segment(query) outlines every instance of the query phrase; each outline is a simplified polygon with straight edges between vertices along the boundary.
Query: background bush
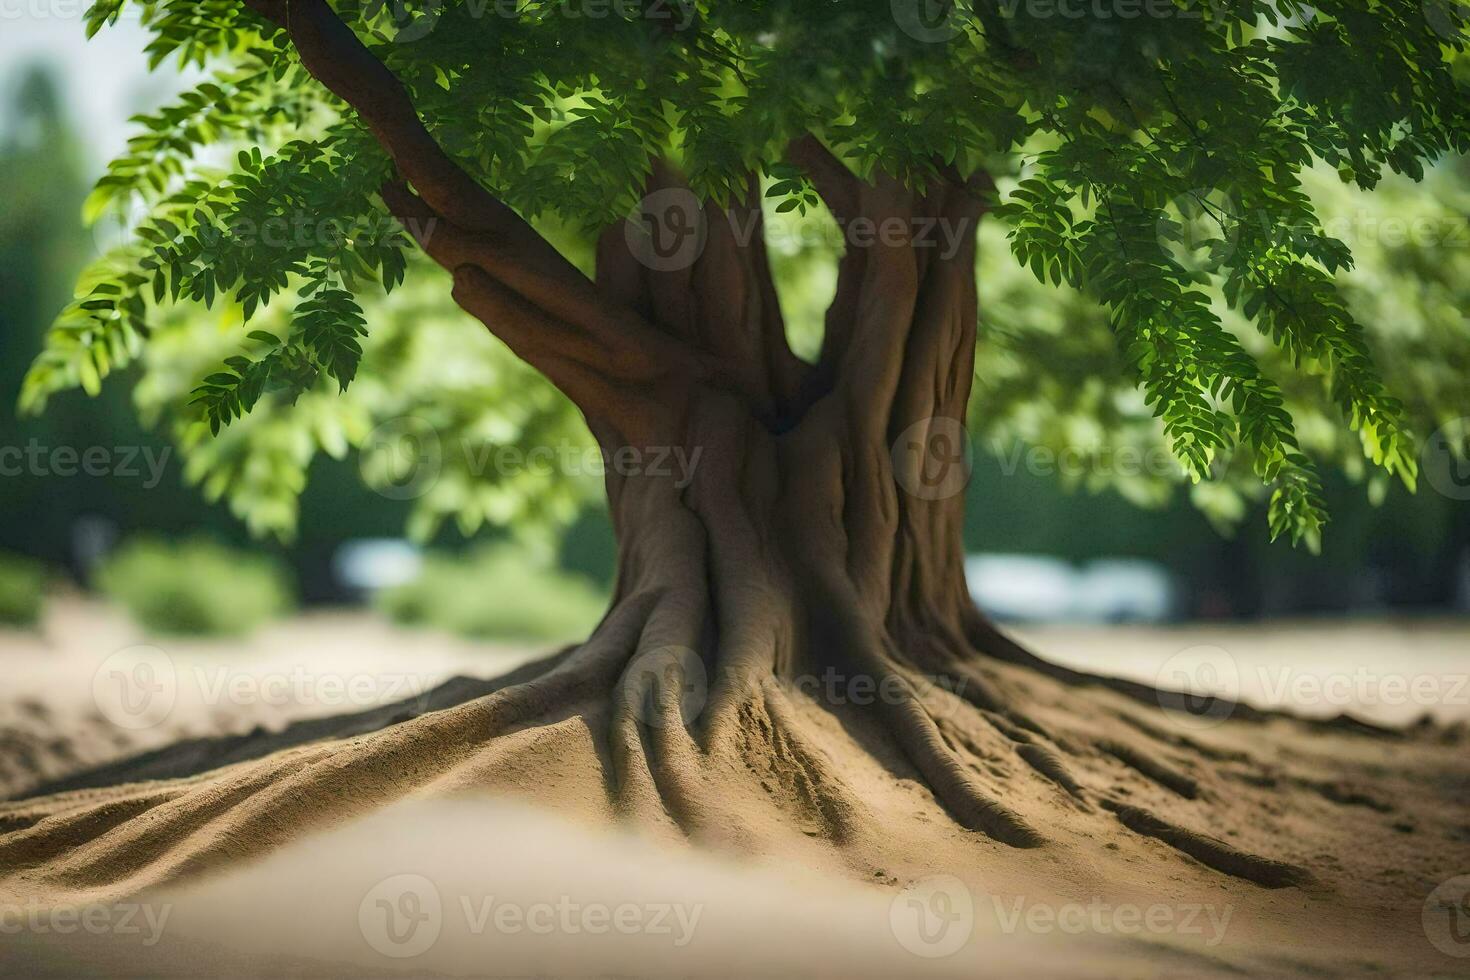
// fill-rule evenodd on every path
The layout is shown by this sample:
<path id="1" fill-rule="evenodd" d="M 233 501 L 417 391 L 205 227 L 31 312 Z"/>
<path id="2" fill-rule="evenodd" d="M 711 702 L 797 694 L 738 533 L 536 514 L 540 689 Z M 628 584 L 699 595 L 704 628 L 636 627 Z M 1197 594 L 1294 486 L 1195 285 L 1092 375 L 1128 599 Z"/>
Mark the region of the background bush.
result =
<path id="1" fill-rule="evenodd" d="M 376 599 L 377 606 L 398 623 L 435 627 L 473 638 L 544 641 L 584 639 L 606 610 L 607 596 L 583 578 L 563 572 L 547 563 L 538 566 L 523 550 L 503 545 L 487 545 L 458 556 L 430 556 L 419 579 L 409 584 L 381 592 Z"/>
<path id="2" fill-rule="evenodd" d="M 44 606 L 47 575 L 45 567 L 40 563 L 27 558 L 6 553 L 0 553 L 0 625 L 27 627 L 35 625 L 39 620 Z"/>
<path id="3" fill-rule="evenodd" d="M 201 635 L 241 635 L 288 611 L 293 605 L 291 580 L 279 562 L 267 556 L 233 549 L 203 538 L 177 542 L 153 538 L 135 538 L 118 549 L 99 568 L 96 581 L 102 593 L 123 606 L 140 625 L 157 633 Z"/>

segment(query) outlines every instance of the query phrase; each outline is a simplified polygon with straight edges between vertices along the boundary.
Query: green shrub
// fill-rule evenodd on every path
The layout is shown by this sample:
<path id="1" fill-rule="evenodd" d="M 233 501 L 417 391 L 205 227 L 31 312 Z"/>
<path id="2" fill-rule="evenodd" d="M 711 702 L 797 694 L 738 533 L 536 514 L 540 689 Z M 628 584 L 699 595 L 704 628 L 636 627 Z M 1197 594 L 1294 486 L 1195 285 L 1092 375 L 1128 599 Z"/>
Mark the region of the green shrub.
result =
<path id="1" fill-rule="evenodd" d="M 26 557 L 0 552 L 0 625 L 26 627 L 34 626 L 39 620 L 44 607 L 47 576 L 46 568 L 40 563 Z"/>
<path id="2" fill-rule="evenodd" d="M 236 550 L 205 539 L 173 542 L 150 538 L 131 539 L 106 560 L 99 569 L 96 582 L 103 593 L 126 608 L 132 617 L 149 631 L 170 634 L 234 636 L 244 634 L 289 610 L 293 603 L 289 575 L 276 560 L 261 554 Z"/>
<path id="3" fill-rule="evenodd" d="M 567 641 L 586 637 L 606 609 L 607 597 L 585 580 L 540 563 L 523 550 L 504 545 L 488 545 L 456 557 L 431 555 L 417 581 L 381 592 L 377 598 L 378 607 L 399 623 L 431 626 L 474 638 L 529 641 Z"/>

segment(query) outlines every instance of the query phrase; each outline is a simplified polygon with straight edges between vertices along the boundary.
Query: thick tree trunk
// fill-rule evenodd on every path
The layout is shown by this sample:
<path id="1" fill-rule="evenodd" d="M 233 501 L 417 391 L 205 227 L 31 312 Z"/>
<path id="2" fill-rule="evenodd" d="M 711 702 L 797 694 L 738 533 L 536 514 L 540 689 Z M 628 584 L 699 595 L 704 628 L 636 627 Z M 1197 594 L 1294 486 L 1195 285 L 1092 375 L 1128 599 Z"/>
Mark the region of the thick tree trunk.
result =
<path id="1" fill-rule="evenodd" d="M 976 705 L 1014 719 L 975 669 L 966 628 L 977 619 L 964 584 L 961 536 L 965 417 L 975 346 L 974 232 L 984 206 L 973 188 L 951 183 L 928 198 L 847 178 L 854 213 L 838 215 L 848 229 L 865 218 L 883 241 L 848 249 L 821 363 L 805 373 L 787 348 L 760 238 L 759 188 L 733 209 L 700 208 L 662 167 L 645 200 L 664 202 L 665 212 L 651 215 L 655 239 L 668 229 L 704 235 L 702 252 L 685 265 L 638 253 L 638 240 L 619 227 L 603 236 L 598 284 L 662 333 L 714 353 L 721 369 L 709 378 L 667 375 L 635 385 L 610 387 L 582 404 L 609 463 L 608 497 L 621 548 L 616 605 L 603 630 L 625 631 L 624 607 L 637 607 L 637 639 L 627 648 L 616 733 L 622 741 L 623 786 L 658 781 L 658 771 L 632 772 L 638 721 L 656 724 L 663 749 L 675 749 L 668 729 L 690 727 L 704 752 L 720 741 L 740 742 L 751 710 L 766 711 L 786 688 L 875 692 L 871 702 L 908 757 L 960 822 L 1009 843 L 1030 846 L 1039 837 L 984 791 L 949 751 L 919 692 L 937 680 Z M 671 455 L 697 462 L 691 475 L 632 472 L 617 463 Z M 684 718 L 639 716 L 645 704 L 673 713 L 681 700 Z"/>
<path id="2" fill-rule="evenodd" d="M 1014 844 L 1034 844 L 1035 835 L 984 793 L 950 752 L 916 689 L 920 671 L 939 674 L 986 711 L 1002 708 L 972 664 L 971 637 L 988 634 L 969 603 L 962 573 L 960 489 L 950 470 L 960 449 L 976 344 L 975 232 L 993 184 L 938 164 L 921 192 L 883 175 L 861 181 L 812 136 L 788 147 L 844 229 L 847 244 L 819 362 L 808 366 L 790 352 L 766 256 L 759 184 L 752 174 L 744 198 L 724 208 L 699 203 L 670 168 L 655 160 L 644 202 L 655 242 L 641 242 L 624 227 L 611 228 L 599 244 L 597 281 L 589 283 L 513 212 L 481 188 L 434 142 L 399 82 L 322 2 L 281 4 L 253 0 L 251 7 L 285 27 L 309 72 L 359 112 L 405 178 L 382 192 L 391 209 L 424 234 L 422 246 L 454 275 L 456 300 L 577 403 L 611 463 L 608 493 L 621 547 L 617 601 L 595 637 L 558 669 L 558 676 L 618 674 L 625 697 L 616 728 L 627 750 L 635 737 L 628 707 L 647 694 L 645 657 L 665 655 L 680 687 L 697 671 L 709 679 L 708 698 L 694 725 L 707 746 L 726 738 L 775 683 L 831 671 L 891 691 L 878 705 L 908 756 L 960 821 Z M 675 449 L 700 462 L 687 486 L 652 472 L 624 472 L 617 461 Z"/>
<path id="3" fill-rule="evenodd" d="M 808 365 L 790 352 L 766 257 L 757 180 L 727 209 L 697 202 L 669 167 L 655 165 L 645 201 L 652 242 L 619 225 L 600 240 L 596 282 L 588 280 L 503 204 L 484 191 L 431 139 L 400 85 L 323 2 L 252 0 L 251 6 L 286 27 L 308 70 L 358 111 L 395 161 L 404 181 L 383 187 L 384 199 L 455 279 L 454 299 L 576 403 L 609 460 L 607 493 L 621 548 L 615 602 L 593 636 L 531 679 L 392 715 L 381 730 L 301 745 L 237 767 L 136 787 L 89 800 L 57 796 L 1 814 L 0 860 L 72 887 L 117 886 L 149 861 L 150 881 L 161 881 L 225 859 L 204 826 L 257 851 L 337 814 L 450 785 L 491 783 L 532 733 L 573 726 L 606 769 L 610 799 L 626 818 L 729 839 L 729 794 L 773 793 L 830 841 L 863 849 L 881 832 L 813 734 L 815 714 L 857 726 L 861 745 L 897 775 L 916 776 L 957 823 L 1012 847 L 1044 843 L 1006 799 L 1024 792 L 1060 822 L 1111 812 L 1120 824 L 1223 872 L 1275 887 L 1306 880 L 1301 869 L 1168 822 L 1135 801 L 1193 801 L 1203 792 L 1180 758 L 1235 768 L 1238 786 L 1259 786 L 1259 767 L 1150 722 L 1137 703 L 1170 706 L 1173 696 L 1136 684 L 1088 677 L 1041 662 L 996 630 L 969 603 L 961 539 L 966 414 L 976 346 L 975 232 L 991 186 L 938 167 L 921 193 L 883 176 L 860 181 L 811 136 L 789 147 L 847 234 L 820 358 Z M 1112 688 L 1089 712 L 1072 710 L 1080 686 Z M 690 475 L 653 464 L 676 451 L 695 465 Z"/>
<path id="4" fill-rule="evenodd" d="M 285 841 L 334 817 L 412 795 L 542 780 L 548 758 L 599 765 L 611 810 L 629 822 L 743 850 L 757 849 L 734 815 L 770 812 L 851 854 L 881 853 L 883 828 L 829 747 L 834 723 L 897 780 L 919 783 L 957 824 L 1005 847 L 1040 847 L 1062 835 L 1091 837 L 1100 817 L 1221 872 L 1274 888 L 1310 880 L 1300 867 L 1172 822 L 1171 815 L 1219 801 L 1198 774 L 1211 769 L 1263 803 L 1271 792 L 1258 762 L 1182 735 L 1149 713 L 1186 701 L 1143 685 L 1082 675 L 1038 660 L 994 628 L 970 604 L 963 573 L 964 429 L 976 339 L 975 237 L 984 202 L 974 184 L 945 178 L 926 196 L 851 177 L 813 140 L 793 148 L 850 236 L 819 360 L 806 365 L 788 350 L 761 239 L 758 187 L 728 211 L 694 204 L 671 171 L 658 169 L 648 199 L 699 209 L 705 238 L 691 259 L 672 263 L 622 226 L 602 236 L 596 283 L 452 220 L 401 185 L 384 191 L 400 216 L 438 219 L 424 247 L 454 272 L 456 299 L 577 403 L 608 459 L 607 494 L 620 545 L 617 591 L 607 616 L 587 641 L 511 684 L 457 683 L 427 703 L 346 721 L 335 741 L 317 731 L 235 767 L 190 747 L 187 765 L 166 773 L 194 778 L 42 799 L 0 813 L 0 861 L 67 888 L 129 887 L 129 869 L 145 867 L 153 884 Z M 1334 802 L 1376 800 L 1314 777 L 1285 776 Z M 687 215 L 654 219 L 654 229 L 692 226 Z M 949 230 L 927 242 L 913 232 L 943 222 Z M 858 244 L 857 221 L 869 221 L 877 239 Z M 208 824 L 233 843 L 195 832 Z M 658 464 L 676 455 L 693 469 Z M 1237 719 L 1261 714 L 1233 704 Z"/>

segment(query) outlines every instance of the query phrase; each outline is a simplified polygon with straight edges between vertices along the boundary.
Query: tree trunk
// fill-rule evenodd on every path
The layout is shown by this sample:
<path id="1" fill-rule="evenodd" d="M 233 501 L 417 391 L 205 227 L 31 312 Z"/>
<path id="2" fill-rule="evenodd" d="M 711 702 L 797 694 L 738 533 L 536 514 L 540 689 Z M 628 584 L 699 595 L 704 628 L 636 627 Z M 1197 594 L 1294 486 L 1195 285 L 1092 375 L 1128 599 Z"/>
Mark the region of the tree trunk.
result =
<path id="1" fill-rule="evenodd" d="M 593 636 L 532 687 L 532 714 L 563 701 L 611 695 L 607 739 L 618 808 L 636 821 L 670 820 L 691 836 L 727 834 L 726 800 L 702 775 L 712 771 L 764 772 L 781 781 L 834 842 L 873 833 L 840 771 L 804 736 L 796 701 L 853 717 L 894 748 L 957 823 L 1011 847 L 1039 847 L 1045 837 L 1004 800 L 1014 757 L 1078 811 L 1111 810 L 1122 824 L 1226 873 L 1275 887 L 1307 880 L 1301 869 L 1166 822 L 1120 793 L 1089 791 L 1072 767 L 1118 766 L 1179 797 L 1194 798 L 1198 783 L 1160 757 L 1162 746 L 1207 753 L 1199 744 L 1121 713 L 1143 735 L 1135 741 L 1050 731 L 1028 715 L 1034 689 L 1000 664 L 1021 665 L 1062 684 L 1103 686 L 1156 707 L 1219 712 L 1219 705 L 1129 682 L 1090 677 L 1040 661 L 993 627 L 971 603 L 963 574 L 962 514 L 968 445 L 964 425 L 973 372 L 977 328 L 976 234 L 990 184 L 946 173 L 925 193 L 912 193 L 892 179 L 858 180 L 812 137 L 790 148 L 838 219 L 847 244 L 818 362 L 802 363 L 789 350 L 765 251 L 758 184 L 727 209 L 699 203 L 670 168 L 656 165 L 637 226 L 613 227 L 599 241 L 597 281 L 585 294 L 549 273 L 506 266 L 504 254 L 441 232 L 424 245 L 456 273 L 456 299 L 577 402 L 609 462 L 607 490 L 620 550 L 614 606 Z M 638 465 L 673 455 L 695 463 L 691 473 Z M 389 196 L 401 216 L 425 218 L 401 188 Z M 1241 717 L 1260 717 L 1245 706 L 1229 705 Z"/>
<path id="2" fill-rule="evenodd" d="M 1077 672 L 1041 661 L 996 629 L 971 605 L 963 574 L 964 427 L 976 346 L 975 232 L 993 186 L 939 165 L 918 193 L 883 175 L 861 181 L 810 135 L 787 148 L 844 229 L 845 248 L 819 359 L 809 364 L 791 354 L 767 261 L 757 179 L 727 208 L 698 202 L 671 167 L 655 164 L 639 220 L 607 230 L 598 245 L 596 281 L 589 281 L 519 217 L 475 182 L 431 138 L 399 83 L 320 0 L 248 0 L 287 30 L 307 69 L 356 111 L 393 159 L 402 179 L 381 189 L 386 203 L 454 279 L 454 299 L 575 402 L 608 459 L 607 497 L 619 540 L 618 584 L 610 611 L 586 643 L 501 683 L 454 680 L 422 701 L 319 724 L 252 748 L 185 745 L 113 770 L 113 786 L 0 807 L 0 868 L 16 868 L 29 886 L 124 890 L 156 884 L 283 843 L 331 819 L 412 795 L 538 781 L 582 751 L 619 816 L 714 842 L 745 844 L 735 814 L 792 809 L 802 830 L 856 853 L 881 853 L 884 830 L 824 745 L 868 753 L 894 781 L 916 780 L 959 825 L 1011 847 L 1037 847 L 1060 835 L 1094 842 L 1100 818 L 1222 873 L 1274 888 L 1309 881 L 1302 867 L 1247 849 L 1308 855 L 1260 814 L 1279 811 L 1278 786 L 1289 785 L 1328 804 L 1387 813 L 1392 805 L 1340 779 L 1343 771 L 1380 779 L 1382 761 L 1270 760 L 1186 734 L 1160 716 L 1160 708 L 1220 721 L 1281 721 L 1283 716 Z M 1385 734 L 1342 718 L 1292 722 L 1291 733 Z M 1045 832 L 1019 815 L 1046 813 Z M 1230 834 L 1232 844 L 1182 823 Z"/>
<path id="3" fill-rule="evenodd" d="M 924 689 L 936 686 L 1025 726 L 976 672 L 968 632 L 978 620 L 964 584 L 961 532 L 965 469 L 963 420 L 972 372 L 975 339 L 974 232 L 984 205 L 964 187 L 916 200 L 894 186 L 860 188 L 868 221 L 890 241 L 849 249 L 821 362 L 807 371 L 787 350 L 761 241 L 759 189 L 729 211 L 700 206 L 661 167 L 645 200 L 665 205 L 651 220 L 651 241 L 616 227 L 600 243 L 598 285 L 672 338 L 699 344 L 719 358 L 721 370 L 712 380 L 669 375 L 614 391 L 582 406 L 608 460 L 608 497 L 621 550 L 615 608 L 585 649 L 624 660 L 614 727 L 621 784 L 630 792 L 658 790 L 681 813 L 698 808 L 674 775 L 683 768 L 643 758 L 639 723 L 657 731 L 649 750 L 690 756 L 747 740 L 754 715 L 779 714 L 791 689 L 870 705 L 960 823 L 1018 847 L 1037 843 L 1040 837 L 981 788 L 956 760 L 924 704 Z M 694 462 L 692 472 L 650 472 L 619 463 L 673 456 Z M 698 236 L 693 262 L 674 261 L 676 231 Z M 940 224 L 963 233 L 959 245 L 941 254 Z M 930 229 L 930 240 L 916 240 L 913 229 Z"/>
<path id="4" fill-rule="evenodd" d="M 799 361 L 788 348 L 765 252 L 758 184 L 727 209 L 699 204 L 667 166 L 655 168 L 643 223 L 612 228 L 599 240 L 597 281 L 589 282 L 515 222 L 487 232 L 484 208 L 445 213 L 455 200 L 426 178 L 423 198 L 395 184 L 383 196 L 455 277 L 455 299 L 576 402 L 607 458 L 607 496 L 619 543 L 618 581 L 610 611 L 587 642 L 507 685 L 456 682 L 424 703 L 345 719 L 331 742 L 320 729 L 249 756 L 236 744 L 226 759 L 187 745 L 182 769 L 160 758 L 132 779 L 195 774 L 195 780 L 120 787 L 80 806 L 64 793 L 4 814 L 12 832 L 0 837 L 0 864 L 46 869 L 47 879 L 78 887 L 117 885 L 116 870 L 148 866 L 152 881 L 196 871 L 236 853 L 192 832 L 201 822 L 222 821 L 230 839 L 262 850 L 339 814 L 448 785 L 488 786 L 517 769 L 528 733 L 586 732 L 615 811 L 628 821 L 750 850 L 734 815 L 763 799 L 822 839 L 861 852 L 880 851 L 882 828 L 823 745 L 821 718 L 835 719 L 891 774 L 920 783 L 959 825 L 1009 847 L 1041 847 L 1061 823 L 1111 813 L 1122 826 L 1222 872 L 1275 888 L 1308 880 L 1300 868 L 1167 821 L 1155 805 L 1203 797 L 1194 764 L 1236 765 L 1241 781 L 1260 779 L 1259 768 L 1154 722 L 1137 707 L 1218 710 L 1141 684 L 1091 677 L 1040 661 L 997 630 L 971 604 L 964 579 L 961 530 L 967 444 L 963 428 L 976 344 L 975 228 L 984 211 L 984 186 L 949 175 L 918 195 L 889 180 L 858 181 L 811 138 L 792 147 L 846 232 L 848 242 L 817 363 Z M 1078 711 L 1081 687 L 1111 689 Z M 1046 834 L 1019 814 L 1050 813 Z M 1239 718 L 1262 717 L 1241 704 L 1225 706 Z M 686 251 L 674 232 L 695 236 Z"/>

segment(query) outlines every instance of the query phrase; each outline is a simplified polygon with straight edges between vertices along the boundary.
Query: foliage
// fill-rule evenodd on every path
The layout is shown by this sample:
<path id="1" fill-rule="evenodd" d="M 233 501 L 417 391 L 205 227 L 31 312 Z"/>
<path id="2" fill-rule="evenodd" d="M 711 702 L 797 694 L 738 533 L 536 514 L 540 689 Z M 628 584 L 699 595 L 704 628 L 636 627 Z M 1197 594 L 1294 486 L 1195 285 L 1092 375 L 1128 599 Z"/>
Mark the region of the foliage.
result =
<path id="1" fill-rule="evenodd" d="M 255 531 L 289 538 L 297 525 L 299 496 L 317 456 L 341 459 L 356 451 L 363 480 L 389 498 L 412 505 L 408 529 L 417 540 L 431 539 L 445 520 L 469 536 L 486 524 L 522 526 L 529 534 L 568 522 L 601 485 L 594 477 L 567 480 L 561 471 L 524 464 L 533 446 L 561 447 L 580 460 L 592 445 L 574 410 L 548 383 L 452 306 L 443 272 L 414 257 L 414 277 L 389 304 L 380 298 L 364 299 L 364 314 L 372 324 L 355 381 L 345 392 L 335 380 L 323 376 L 301 389 L 266 390 L 253 411 L 218 432 L 190 406 L 195 382 L 238 347 L 238 327 L 232 318 L 216 319 L 187 306 L 167 313 L 146 352 L 136 400 L 145 418 L 166 421 L 186 460 L 185 476 L 212 500 L 226 498 L 232 510 Z M 270 308 L 255 317 L 259 340 L 247 340 L 246 353 L 259 360 L 271 356 L 273 338 L 289 329 L 294 311 Z"/>
<path id="2" fill-rule="evenodd" d="M 597 622 L 606 606 L 606 597 L 582 578 L 557 571 L 551 564 L 528 561 L 524 550 L 504 545 L 486 545 L 458 557 L 433 556 L 428 560 L 420 577 L 412 583 L 386 590 L 375 598 L 380 608 L 397 622 L 432 627 L 479 639 L 554 641 L 569 640 L 586 635 Z"/>
<path id="3" fill-rule="evenodd" d="M 1372 194 L 1342 184 L 1326 167 L 1304 171 L 1301 185 L 1325 223 L 1350 241 L 1361 262 L 1336 276 L 1344 309 L 1353 322 L 1364 324 L 1363 340 L 1374 351 L 1386 388 L 1403 394 L 1399 415 L 1426 434 L 1470 412 L 1464 371 L 1470 364 L 1470 336 L 1464 312 L 1470 305 L 1470 248 L 1465 217 L 1470 200 L 1463 175 L 1448 167 L 1432 172 L 1423 184 L 1391 176 Z M 1091 447 L 1077 478 L 1093 488 L 1110 485 L 1141 501 L 1158 499 L 1164 472 L 1120 472 L 1114 462 L 1124 446 L 1149 451 L 1156 439 L 1143 402 L 1132 393 L 1105 322 L 1079 293 L 1043 306 L 1036 292 L 999 277 L 989 310 L 992 361 L 978 373 L 977 422 L 988 445 L 1005 447 L 1017 438 L 1062 452 L 1068 447 Z M 1303 451 L 1369 483 L 1374 499 L 1382 499 L 1389 473 L 1365 469 L 1365 438 L 1342 428 L 1337 376 L 1318 377 L 1293 370 L 1295 352 L 1275 345 L 1215 288 L 1206 293 L 1223 329 L 1274 379 Z M 1225 525 L 1241 514 L 1259 489 L 1250 457 L 1215 459 L 1209 481 L 1194 484 L 1191 494 L 1213 519 Z"/>
<path id="4" fill-rule="evenodd" d="M 38 623 L 44 608 L 47 579 L 47 571 L 41 563 L 16 555 L 0 552 L 0 625 L 30 627 Z"/>
<path id="5" fill-rule="evenodd" d="M 1354 261 L 1347 243 L 1327 232 L 1302 181 L 1314 165 L 1366 190 L 1390 173 L 1416 180 L 1444 153 L 1470 151 L 1470 109 L 1463 78 L 1467 18 L 1457 4 L 1408 0 L 1238 0 L 1149 4 L 1146 16 L 1124 18 L 1095 3 L 1083 17 L 1059 16 L 1057 4 L 954 5 L 940 24 L 916 16 L 921 0 L 701 0 L 688 4 L 607 5 L 605 18 L 573 17 L 561 2 L 388 4 L 345 0 L 332 6 L 406 86 L 435 137 L 476 177 L 527 217 L 587 231 L 627 215 L 655 154 L 676 158 L 699 193 L 722 202 L 756 169 L 769 177 L 776 213 L 807 212 L 810 189 L 782 163 L 782 148 L 796 135 L 814 131 L 863 175 L 880 170 L 922 188 L 945 166 L 1011 177 L 997 210 L 1014 255 L 1038 280 L 1100 305 L 1120 364 L 1191 481 L 1240 468 L 1271 490 L 1270 531 L 1314 544 L 1326 515 L 1291 390 L 1310 377 L 1371 464 L 1412 488 L 1418 469 L 1405 390 L 1384 383 L 1369 333 L 1335 286 Z M 386 293 L 403 281 L 408 243 L 388 226 L 377 189 L 392 166 L 355 119 L 305 72 L 281 32 L 242 4 L 220 0 L 98 0 L 88 18 L 95 31 L 132 6 L 142 9 L 155 61 L 170 57 L 211 70 L 211 79 L 155 117 L 98 190 L 101 203 L 141 200 L 151 209 L 131 245 L 95 269 L 57 323 L 22 395 L 33 410 L 65 386 L 96 387 L 147 347 L 162 304 L 183 299 L 228 310 L 233 350 L 195 376 L 191 412 L 215 432 L 249 412 L 358 379 L 373 284 Z M 199 475 L 249 513 L 258 494 L 248 466 L 214 470 Z M 261 229 L 302 221 L 354 231 L 265 241 Z M 211 172 L 212 148 L 243 146 L 232 173 Z M 288 517 L 276 501 L 260 528 L 283 529 Z M 251 331 L 267 309 L 280 320 L 277 331 Z M 516 508 L 480 506 L 469 523 Z"/>
<path id="6" fill-rule="evenodd" d="M 1105 311 L 1079 290 L 1043 283 L 1010 259 L 1004 225 L 982 225 L 978 266 L 982 323 L 969 425 L 979 453 L 993 457 L 1001 475 L 1041 463 L 1040 475 L 1089 492 L 1115 491 L 1141 507 L 1162 506 L 1184 482 L 1192 500 L 1222 531 L 1231 529 L 1265 489 L 1245 460 L 1220 459 L 1211 467 L 1209 480 L 1193 483 L 1170 451 L 1164 429 L 1125 370 Z M 1361 261 L 1336 279 L 1351 315 L 1364 326 L 1389 388 L 1404 394 L 1405 412 L 1416 430 L 1429 433 L 1470 414 L 1470 320 L 1470 161 L 1462 157 L 1431 170 L 1421 183 L 1390 175 L 1372 193 L 1346 184 L 1321 165 L 1303 173 L 1303 186 L 1326 225 L 1352 244 Z M 1210 296 L 1223 324 L 1280 384 L 1301 444 L 1311 455 L 1367 485 L 1373 500 L 1381 500 L 1389 485 L 1388 475 L 1367 465 L 1357 435 L 1343 427 L 1323 379 L 1293 371 L 1289 358 L 1215 293 Z M 821 208 L 803 216 L 783 215 L 770 218 L 784 309 L 796 349 L 809 353 L 819 345 L 822 313 L 836 286 L 830 262 L 840 242 L 836 226 Z"/>
<path id="7" fill-rule="evenodd" d="M 177 542 L 145 537 L 130 540 L 109 556 L 97 570 L 96 583 L 105 596 L 121 604 L 140 625 L 159 634 L 231 636 L 243 635 L 288 611 L 292 604 L 292 585 L 279 563 L 265 555 L 228 548 L 203 538 Z"/>

